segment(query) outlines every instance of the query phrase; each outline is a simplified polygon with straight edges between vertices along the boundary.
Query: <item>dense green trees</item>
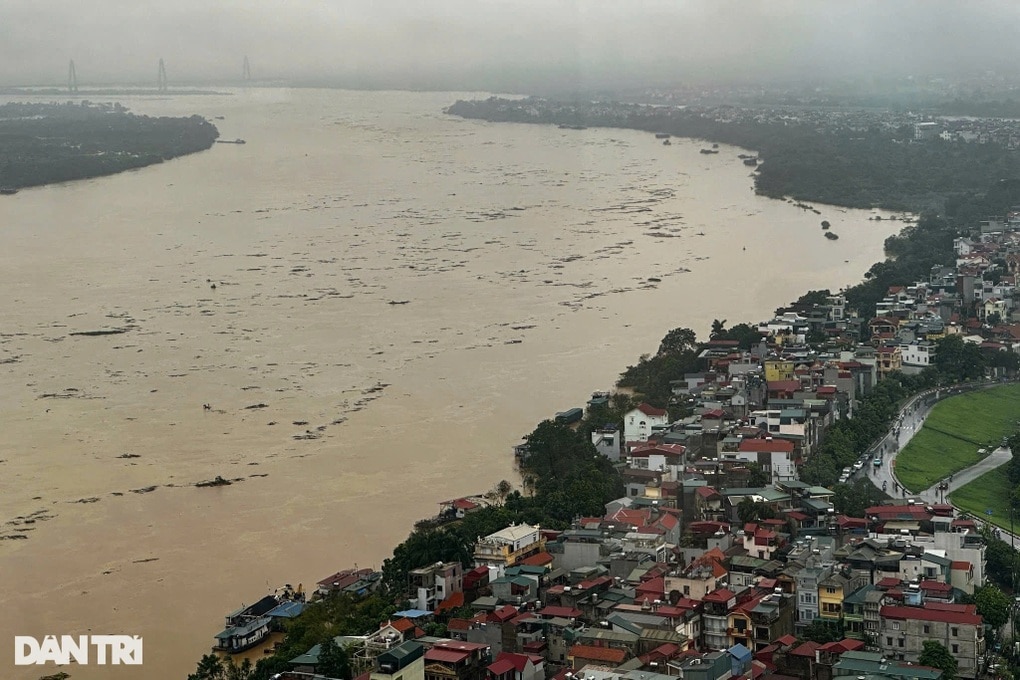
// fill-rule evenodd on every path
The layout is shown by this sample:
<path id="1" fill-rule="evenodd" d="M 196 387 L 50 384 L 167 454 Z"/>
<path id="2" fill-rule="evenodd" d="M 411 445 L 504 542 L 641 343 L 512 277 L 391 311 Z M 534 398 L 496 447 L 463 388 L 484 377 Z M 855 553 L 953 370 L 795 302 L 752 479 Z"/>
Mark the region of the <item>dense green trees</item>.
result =
<path id="1" fill-rule="evenodd" d="M 0 187 L 18 188 L 106 175 L 158 163 L 168 159 L 210 148 L 218 136 L 215 126 L 197 115 L 186 118 L 151 117 L 130 114 L 124 108 L 83 104 L 0 104 Z"/>
<path id="2" fill-rule="evenodd" d="M 618 382 L 618 386 L 631 388 L 650 404 L 659 408 L 666 408 L 671 405 L 672 389 L 671 381 L 682 379 L 685 374 L 695 371 L 699 366 L 696 348 L 696 336 L 693 330 L 686 328 L 675 328 L 666 334 L 660 344 L 658 351 L 654 357 L 642 356 L 637 365 L 626 368 Z"/>

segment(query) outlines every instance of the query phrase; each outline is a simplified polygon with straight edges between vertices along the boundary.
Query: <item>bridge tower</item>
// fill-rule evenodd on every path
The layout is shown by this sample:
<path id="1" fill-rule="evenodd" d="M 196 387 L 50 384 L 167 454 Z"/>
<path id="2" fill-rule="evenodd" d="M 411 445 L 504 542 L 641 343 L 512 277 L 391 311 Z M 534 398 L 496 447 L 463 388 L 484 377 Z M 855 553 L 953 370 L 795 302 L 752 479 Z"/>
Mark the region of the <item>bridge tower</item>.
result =
<path id="1" fill-rule="evenodd" d="M 78 93 L 78 87 L 75 66 L 73 59 L 69 61 L 68 74 L 68 91 L 72 93 Z"/>

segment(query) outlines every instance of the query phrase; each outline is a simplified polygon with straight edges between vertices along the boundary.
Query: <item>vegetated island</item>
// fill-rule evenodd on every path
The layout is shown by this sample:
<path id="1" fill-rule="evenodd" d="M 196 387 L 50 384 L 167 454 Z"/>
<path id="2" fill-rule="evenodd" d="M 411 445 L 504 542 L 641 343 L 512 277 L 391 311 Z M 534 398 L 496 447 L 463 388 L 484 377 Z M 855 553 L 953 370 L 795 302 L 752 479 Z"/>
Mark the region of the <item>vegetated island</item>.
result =
<path id="1" fill-rule="evenodd" d="M 152 117 L 133 114 L 119 104 L 99 104 L 83 101 L 79 103 L 7 103 L 0 107 L 0 185 L 7 193 L 21 188 L 107 175 L 155 164 L 180 156 L 209 149 L 220 134 L 214 125 L 198 115 L 185 118 Z"/>
<path id="2" fill-rule="evenodd" d="M 979 193 L 999 179 L 1020 176 L 1020 154 L 1000 144 L 960 143 L 937 139 L 915 141 L 915 127 L 907 113 L 888 112 L 779 110 L 722 106 L 659 106 L 609 101 L 562 101 L 540 98 L 511 99 L 494 97 L 484 100 L 458 101 L 444 110 L 448 114 L 493 122 L 536 123 L 583 128 L 600 127 L 626 128 L 733 145 L 758 152 L 762 161 L 754 170 L 755 189 L 759 195 L 859 208 L 879 207 L 891 210 L 941 210 L 955 197 Z"/>

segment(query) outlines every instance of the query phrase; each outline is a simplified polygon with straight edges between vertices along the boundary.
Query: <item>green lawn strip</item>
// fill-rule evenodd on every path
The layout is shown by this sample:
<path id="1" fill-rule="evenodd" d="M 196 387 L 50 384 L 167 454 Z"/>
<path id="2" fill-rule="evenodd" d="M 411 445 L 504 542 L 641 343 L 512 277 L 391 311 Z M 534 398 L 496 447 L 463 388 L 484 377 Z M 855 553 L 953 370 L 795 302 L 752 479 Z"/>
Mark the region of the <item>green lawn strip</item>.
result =
<path id="1" fill-rule="evenodd" d="M 953 504 L 973 515 L 980 520 L 990 522 L 1004 529 L 1010 529 L 1009 500 L 1012 489 L 1009 479 L 1004 470 L 996 469 L 984 474 L 950 494 L 950 498 Z M 986 514 L 988 510 L 992 511 L 991 515 Z"/>
<path id="2" fill-rule="evenodd" d="M 975 442 L 982 446 L 988 443 L 997 443 L 1003 435 L 1012 434 L 1016 428 L 1016 422 L 1020 417 L 1020 385 L 1007 385 L 990 389 L 971 392 L 944 400 L 937 404 L 927 419 L 925 425 L 951 433 L 960 438 Z"/>
<path id="3" fill-rule="evenodd" d="M 957 396 L 942 401 L 935 406 L 922 428 L 896 458 L 896 474 L 900 481 L 908 490 L 916 492 L 928 488 L 942 479 L 979 461 L 978 448 L 994 446 L 1006 435 L 1012 434 L 1020 417 L 1020 385 L 1009 385 Z"/>
<path id="4" fill-rule="evenodd" d="M 924 490 L 953 473 L 977 463 L 981 458 L 977 453 L 977 449 L 973 444 L 924 427 L 920 432 L 913 437 L 905 449 L 896 457 L 895 464 L 896 476 L 907 489 L 913 492 Z"/>

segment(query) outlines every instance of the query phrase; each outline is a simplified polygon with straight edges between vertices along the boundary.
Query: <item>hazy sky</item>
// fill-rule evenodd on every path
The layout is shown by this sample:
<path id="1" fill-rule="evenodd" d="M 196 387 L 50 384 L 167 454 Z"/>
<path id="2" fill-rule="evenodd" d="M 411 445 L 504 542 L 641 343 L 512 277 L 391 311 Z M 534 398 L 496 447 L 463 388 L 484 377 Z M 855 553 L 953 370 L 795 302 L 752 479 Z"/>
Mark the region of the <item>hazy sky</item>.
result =
<path id="1" fill-rule="evenodd" d="M 172 85 L 190 81 L 224 82 L 240 78 L 243 57 L 248 54 L 255 79 L 294 79 L 372 85 L 478 88 L 498 86 L 527 88 L 548 82 L 584 86 L 645 80 L 658 82 L 863 75 L 889 76 L 1013 68 L 1019 57 L 1020 1 L 961 2 L 954 0 L 419 0 L 166 0 L 157 3 L 150 0 L 0 0 L 0 85 L 66 83 L 68 59 L 74 59 L 79 83 L 155 82 L 158 59 L 164 58 Z"/>

